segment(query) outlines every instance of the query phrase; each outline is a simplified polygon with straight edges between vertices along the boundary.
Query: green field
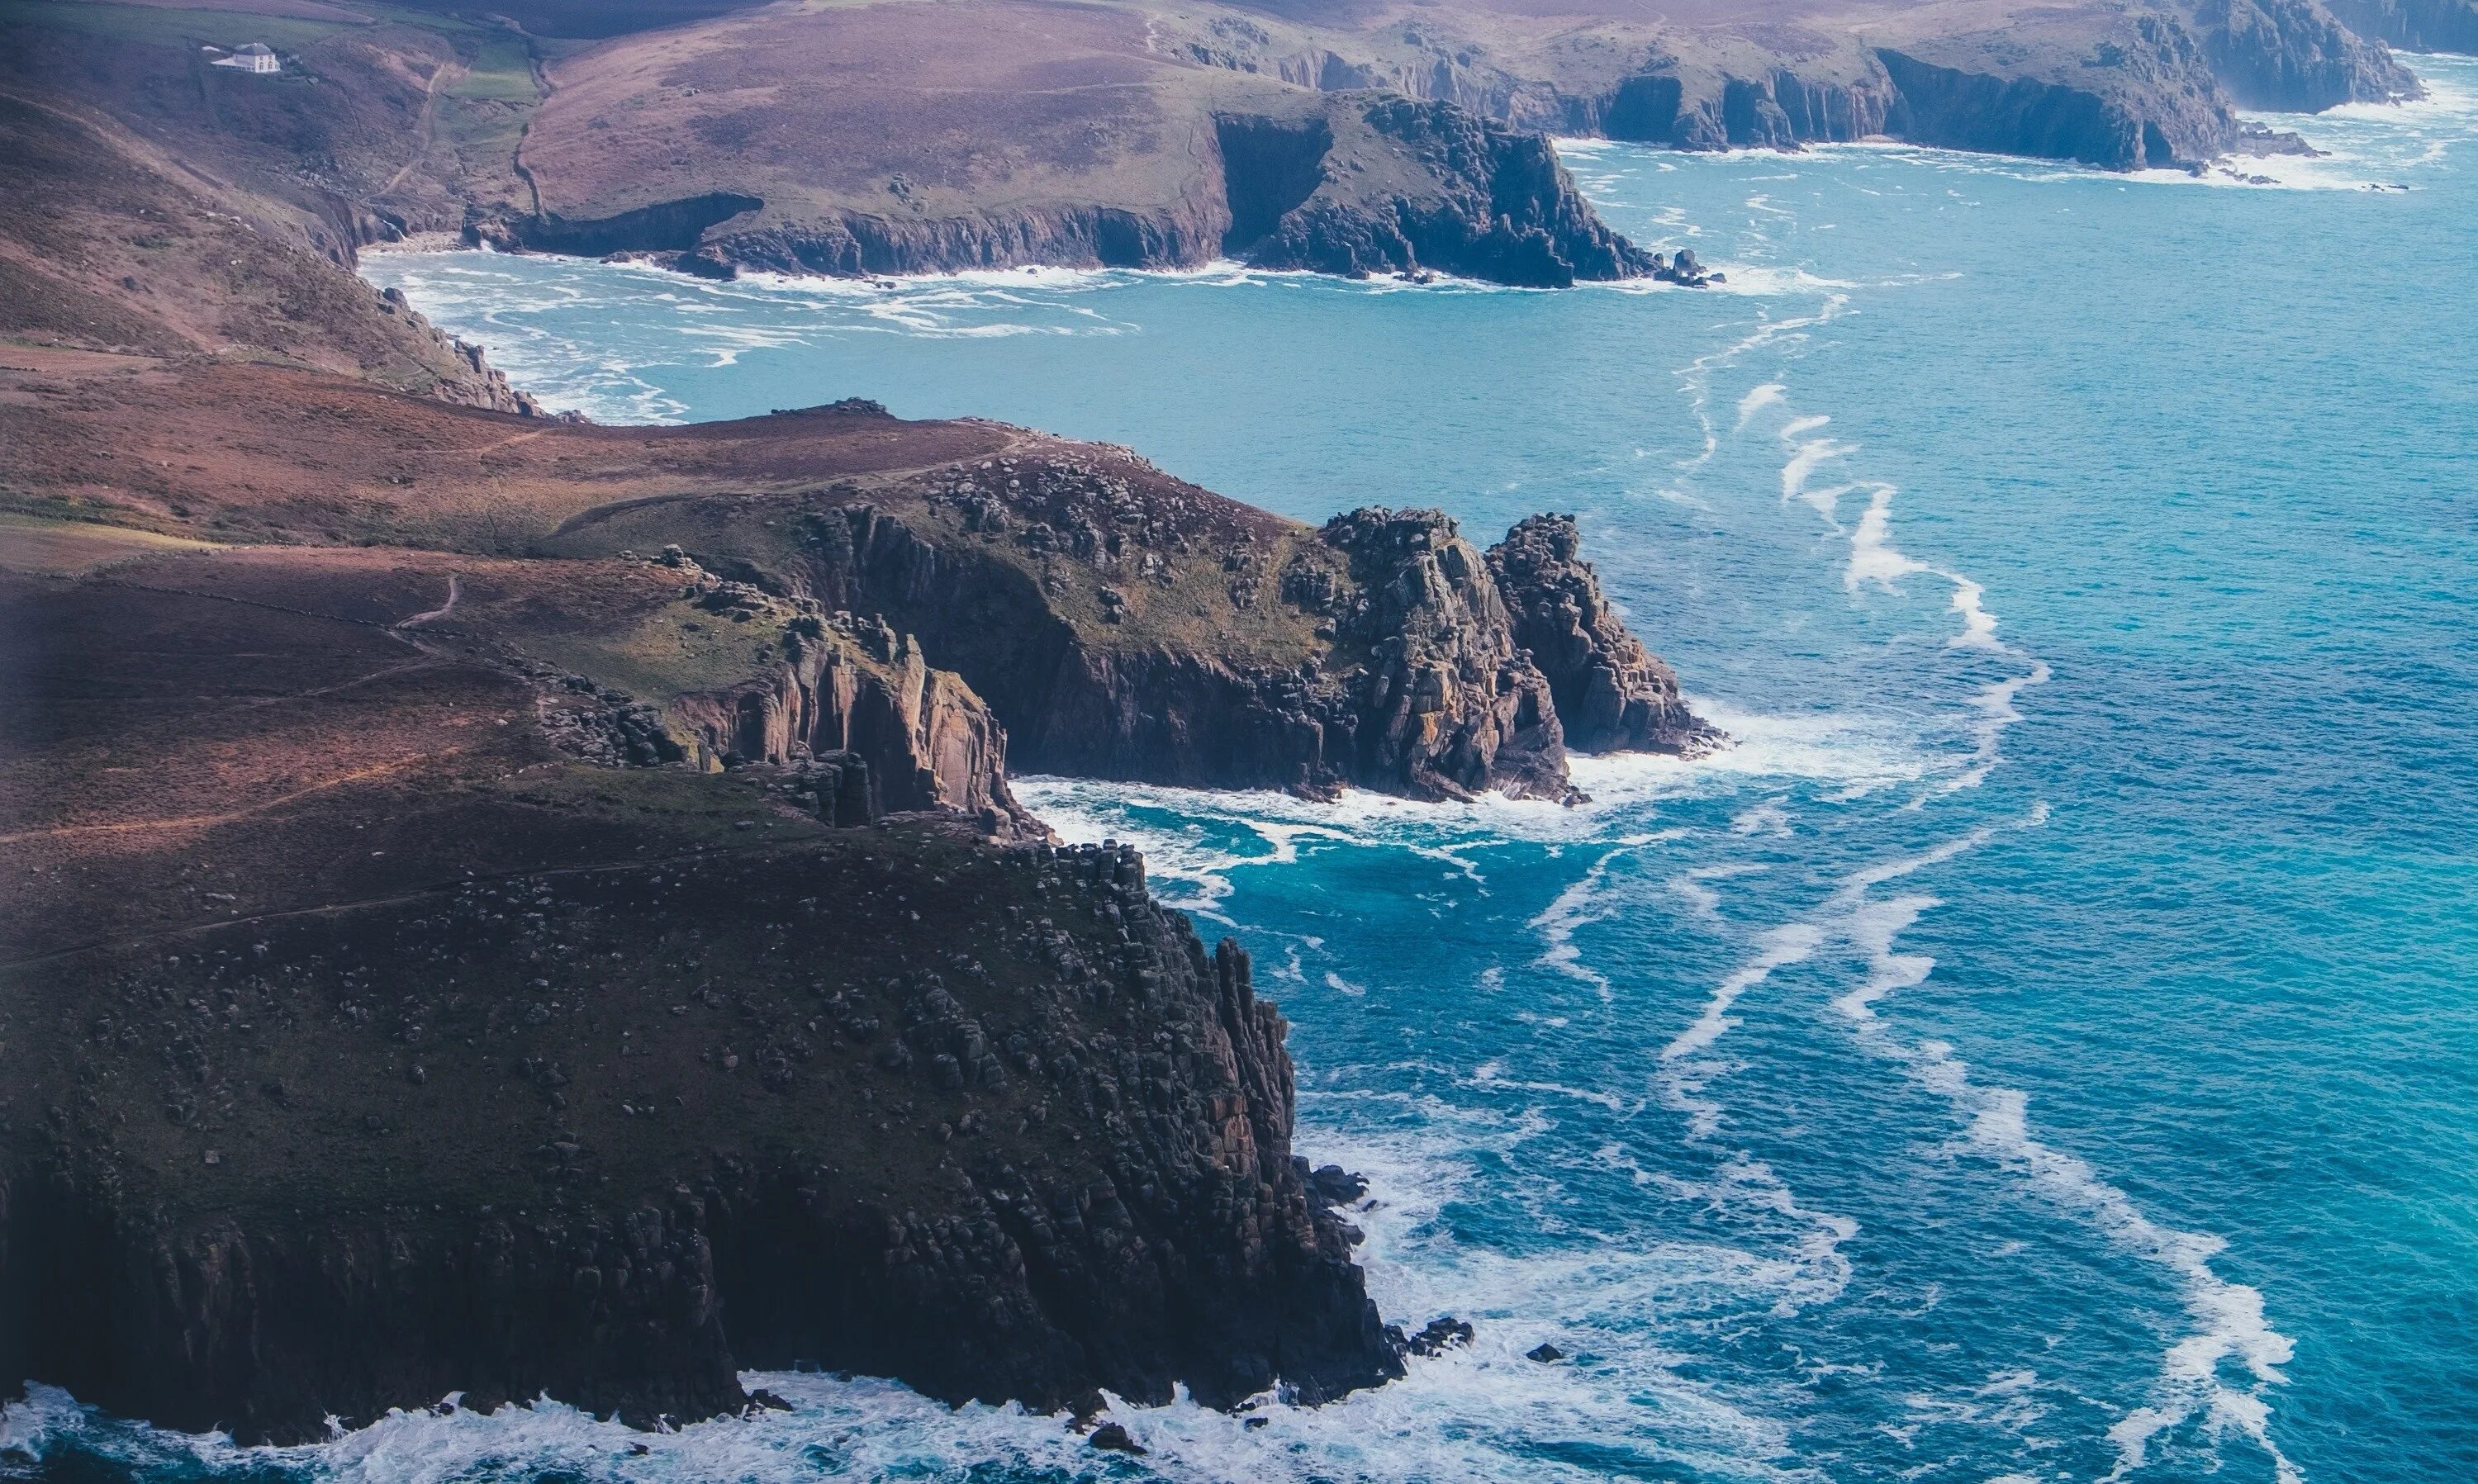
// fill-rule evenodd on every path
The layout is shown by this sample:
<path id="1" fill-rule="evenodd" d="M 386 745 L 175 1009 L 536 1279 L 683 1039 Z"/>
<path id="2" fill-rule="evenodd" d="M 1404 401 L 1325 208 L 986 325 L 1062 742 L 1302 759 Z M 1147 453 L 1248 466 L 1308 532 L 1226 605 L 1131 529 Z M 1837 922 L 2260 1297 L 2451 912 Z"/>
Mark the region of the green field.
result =
<path id="1" fill-rule="evenodd" d="M 523 40 L 502 33 L 481 41 L 478 57 L 470 63 L 465 77 L 444 90 L 450 97 L 531 104 L 538 96 L 530 58 Z"/>

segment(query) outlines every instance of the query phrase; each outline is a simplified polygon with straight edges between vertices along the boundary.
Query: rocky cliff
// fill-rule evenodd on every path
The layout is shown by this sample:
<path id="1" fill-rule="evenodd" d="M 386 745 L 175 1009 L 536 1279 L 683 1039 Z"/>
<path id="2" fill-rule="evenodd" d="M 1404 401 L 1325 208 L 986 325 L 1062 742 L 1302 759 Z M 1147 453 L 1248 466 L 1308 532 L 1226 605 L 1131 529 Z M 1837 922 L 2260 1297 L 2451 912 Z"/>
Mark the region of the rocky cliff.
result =
<path id="1" fill-rule="evenodd" d="M 1432 270 L 1513 285 L 1547 288 L 1653 274 L 1656 261 L 1601 223 L 1544 138 L 1487 122 L 1453 105 L 1376 95 L 1348 95 L 1304 121 L 1225 116 L 1217 125 L 1231 228 L 1224 245 L 1243 260 L 1271 268 L 1303 268 L 1347 275 Z"/>
<path id="2" fill-rule="evenodd" d="M 1488 554 L 1489 568 L 1512 616 L 1512 636 L 1546 678 L 1569 745 L 1583 751 L 1653 751 L 1687 754 L 1718 744 L 1721 736 L 1688 710 L 1672 668 L 1643 646 L 1604 596 L 1591 565 L 1580 559 L 1580 534 L 1572 516 L 1539 515 L 1521 521 Z"/>
<path id="3" fill-rule="evenodd" d="M 851 748 L 880 693 L 907 742 L 872 759 L 882 788 L 930 772 L 907 799 L 1004 812 L 996 761 L 1037 771 L 1208 787 L 1375 790 L 1444 798 L 1493 789 L 1558 797 L 1577 707 L 1599 708 L 1589 671 L 1610 667 L 1628 721 L 1594 721 L 1587 745 L 1691 752 L 1707 745 L 1657 668 L 1578 569 L 1529 561 L 1504 567 L 1540 590 L 1514 594 L 1481 553 L 1437 512 L 1359 512 L 1316 528 L 1272 516 L 1176 479 L 1126 452 L 979 422 L 904 422 L 868 404 L 675 428 L 540 427 L 514 442 L 508 421 L 382 398 L 283 373 L 225 369 L 126 389 L 139 403 L 104 393 L 0 405 L 0 434 L 51 452 L 23 470 L 33 510 L 55 509 L 40 490 L 88 490 L 139 466 L 112 508 L 164 531 L 241 535 L 266 542 L 354 540 L 523 555 L 460 564 L 464 594 L 452 616 L 421 627 L 498 634 L 549 671 L 669 719 L 684 756 L 776 762 Z M 1589 643 L 1527 616 L 1573 603 Z M 639 721 L 637 740 L 596 723 L 607 756 L 656 745 Z M 123 445 L 135 458 L 98 465 L 86 453 Z M 439 572 L 417 605 L 435 607 L 449 576 Z M 163 474 L 173 450 L 199 472 Z M 869 683 L 842 701 L 835 676 Z"/>
<path id="4" fill-rule="evenodd" d="M 7 738 L 11 870 L 0 971 L 0 1368 L 164 1424 L 293 1441 L 459 1392 L 468 1407 L 548 1395 L 644 1425 L 742 1407 L 741 1368 L 807 1365 L 898 1376 L 935 1396 L 1081 1406 L 1100 1389 L 1158 1402 L 1177 1384 L 1219 1405 L 1278 1384 L 1311 1401 L 1400 1373 L 1338 1220 L 1312 1197 L 1289 1147 L 1293 1085 L 1282 1024 L 1232 943 L 1211 951 L 1149 895 L 1134 854 L 991 841 L 981 819 L 951 807 L 882 818 L 841 786 L 897 772 L 867 748 L 697 767 L 703 691 L 670 703 L 643 757 L 577 759 L 580 716 L 623 704 L 573 663 L 662 694 L 676 610 L 636 606 L 674 569 L 301 547 L 173 557 L 68 580 L 0 577 L 6 675 L 21 724 Z M 838 671 L 902 672 L 899 640 L 816 664 L 822 628 L 789 664 L 828 692 Z M 769 704 L 711 713 L 770 748 L 796 730 Z M 730 665 L 755 667 L 751 623 L 728 619 Z M 157 705 L 164 664 L 178 667 L 183 707 Z"/>
<path id="5" fill-rule="evenodd" d="M 1207 171 L 1168 201 L 1144 208 L 1068 200 L 907 211 L 898 196 L 880 209 L 772 209 L 758 195 L 720 191 L 587 220 L 544 215 L 477 221 L 472 235 L 503 245 L 567 252 L 671 252 L 689 271 L 725 275 L 742 268 L 847 276 L 1000 268 L 1038 264 L 1155 269 L 1196 267 L 1226 254 L 1261 266 L 1356 275 L 1434 271 L 1533 288 L 1652 274 L 1660 264 L 1605 226 L 1542 137 L 1484 121 L 1447 102 L 1420 102 L 1378 93 L 1268 98 L 1268 113 L 1220 112 L 1199 122 L 1213 139 Z"/>

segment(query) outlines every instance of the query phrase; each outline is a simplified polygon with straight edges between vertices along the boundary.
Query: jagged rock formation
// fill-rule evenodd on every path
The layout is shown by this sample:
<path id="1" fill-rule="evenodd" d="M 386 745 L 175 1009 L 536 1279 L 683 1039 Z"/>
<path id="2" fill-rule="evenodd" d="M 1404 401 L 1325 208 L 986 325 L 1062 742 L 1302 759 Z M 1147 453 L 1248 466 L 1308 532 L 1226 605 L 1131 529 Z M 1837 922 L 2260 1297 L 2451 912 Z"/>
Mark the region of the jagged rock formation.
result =
<path id="1" fill-rule="evenodd" d="M 1034 834 L 1040 829 L 1013 799 L 1005 781 L 1005 730 L 960 675 L 928 667 L 918 641 L 875 617 L 856 620 L 848 612 L 822 616 L 813 602 L 784 604 L 755 587 L 695 573 L 694 606 L 740 623 L 769 620 L 780 625 L 780 664 L 729 689 L 680 695 L 667 709 L 669 727 L 688 735 L 684 760 L 700 767 L 730 767 L 755 763 L 799 767 L 808 774 L 828 822 L 872 822 L 885 812 L 953 812 L 974 817 L 993 835 Z M 676 551 L 668 555 L 674 569 L 697 570 Z"/>
<path id="2" fill-rule="evenodd" d="M 938 500 L 978 529 L 948 535 L 936 520 L 872 504 L 810 515 L 801 548 L 773 557 L 768 581 L 845 609 L 884 615 L 975 687 L 1009 726 L 1021 763 L 1035 770 L 1205 787 L 1277 787 L 1323 794 L 1348 785 L 1422 798 L 1462 798 L 1494 789 L 1518 796 L 1566 797 L 1564 704 L 1530 655 L 1524 624 L 1549 641 L 1598 748 L 1699 752 L 1720 738 L 1686 713 L 1672 678 L 1603 603 L 1587 567 L 1553 566 L 1530 522 L 1510 537 L 1525 606 L 1511 609 L 1496 569 L 1441 512 L 1361 509 L 1313 531 L 1278 529 L 1223 546 L 1217 593 L 1233 612 L 1283 626 L 1283 638 L 1162 643 L 1182 598 L 1145 591 L 1180 580 L 1166 558 L 1204 533 L 1193 514 L 1079 461 L 997 461 L 947 476 Z M 1079 622 L 1069 566 L 1096 568 L 1090 619 Z M 1555 625 L 1576 601 L 1586 648 L 1576 654 Z M 604 544 L 643 526 L 570 536 Z M 716 546 L 747 561 L 750 548 L 725 536 Z M 1029 554 L 1041 563 L 1038 578 L 1015 564 Z"/>
<path id="3" fill-rule="evenodd" d="M 1580 535 L 1572 516 L 1539 515 L 1521 520 L 1488 555 L 1488 566 L 1512 616 L 1512 635 L 1546 678 L 1569 745 L 1581 751 L 1695 752 L 1718 744 L 1720 734 L 1689 712 L 1671 667 L 1647 651 L 1605 599 L 1591 565 L 1580 559 Z"/>
<path id="4" fill-rule="evenodd" d="M 1567 793 L 1562 729 L 1546 679 L 1517 649 L 1510 617 L 1480 555 L 1441 512 L 1367 508 L 1333 518 L 1318 535 L 1348 563 L 1349 588 L 1335 592 L 1336 651 L 1363 658 L 1344 689 L 1361 775 L 1382 779 L 1414 797 L 1464 797 L 1494 787 L 1515 795 L 1560 797 Z M 1286 589 L 1305 587 L 1324 567 L 1296 560 L 1283 573 Z"/>

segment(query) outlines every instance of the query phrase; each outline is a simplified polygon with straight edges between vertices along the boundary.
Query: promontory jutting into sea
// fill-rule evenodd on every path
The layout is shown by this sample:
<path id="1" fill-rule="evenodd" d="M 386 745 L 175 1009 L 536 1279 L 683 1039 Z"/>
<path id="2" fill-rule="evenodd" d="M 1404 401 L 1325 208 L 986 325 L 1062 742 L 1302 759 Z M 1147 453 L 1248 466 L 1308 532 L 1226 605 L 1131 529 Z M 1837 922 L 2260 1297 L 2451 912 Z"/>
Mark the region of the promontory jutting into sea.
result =
<path id="1" fill-rule="evenodd" d="M 13 0 L 0 26 L 0 1480 L 1139 1480 L 2418 1484 L 2475 1477 L 2477 1122 L 2478 758 L 2472 758 L 2478 39 L 2473 0 L 1832 7 L 1066 0 Z"/>

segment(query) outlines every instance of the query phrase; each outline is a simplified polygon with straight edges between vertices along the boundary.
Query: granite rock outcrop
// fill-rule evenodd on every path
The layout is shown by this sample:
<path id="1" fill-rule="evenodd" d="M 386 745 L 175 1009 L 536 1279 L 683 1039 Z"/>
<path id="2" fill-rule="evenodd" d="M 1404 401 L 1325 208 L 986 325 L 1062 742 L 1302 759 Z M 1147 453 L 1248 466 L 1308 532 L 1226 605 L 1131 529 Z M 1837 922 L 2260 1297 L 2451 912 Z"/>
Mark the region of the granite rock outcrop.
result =
<path id="1" fill-rule="evenodd" d="M 1569 746 L 1584 752 L 1643 751 L 1687 754 L 1707 750 L 1723 741 L 1718 731 L 1690 713 L 1672 667 L 1648 651 L 1606 599 L 1592 566 L 1580 558 L 1580 532 L 1573 516 L 1544 514 L 1521 520 L 1487 555 L 1488 565 L 1512 616 L 1512 635 L 1546 679 Z"/>
<path id="2" fill-rule="evenodd" d="M 972 511 L 982 530 L 956 532 L 875 503 L 811 514 L 806 543 L 768 578 L 782 588 L 917 632 L 931 662 L 956 669 L 1005 721 L 1022 764 L 1032 770 L 1200 787 L 1283 788 L 1319 795 L 1349 786 L 1421 798 L 1466 798 L 1491 790 L 1527 797 L 1568 797 L 1565 716 L 1585 717 L 1594 750 L 1707 751 L 1720 737 L 1687 713 L 1672 675 L 1628 632 L 1572 552 L 1531 522 L 1516 528 L 1504 562 L 1482 555 L 1441 512 L 1359 509 L 1312 530 L 1279 528 L 1223 548 L 1214 593 L 1233 612 L 1282 625 L 1277 637 L 1199 641 L 1157 578 L 1178 581 L 1174 555 L 1193 542 L 1166 497 L 1148 501 L 1109 473 L 1071 463 L 1024 460 L 960 471 L 938 492 Z M 1097 594 L 1089 619 L 1076 613 L 1078 589 Z M 1039 576 L 1015 564 L 1036 551 Z"/>

